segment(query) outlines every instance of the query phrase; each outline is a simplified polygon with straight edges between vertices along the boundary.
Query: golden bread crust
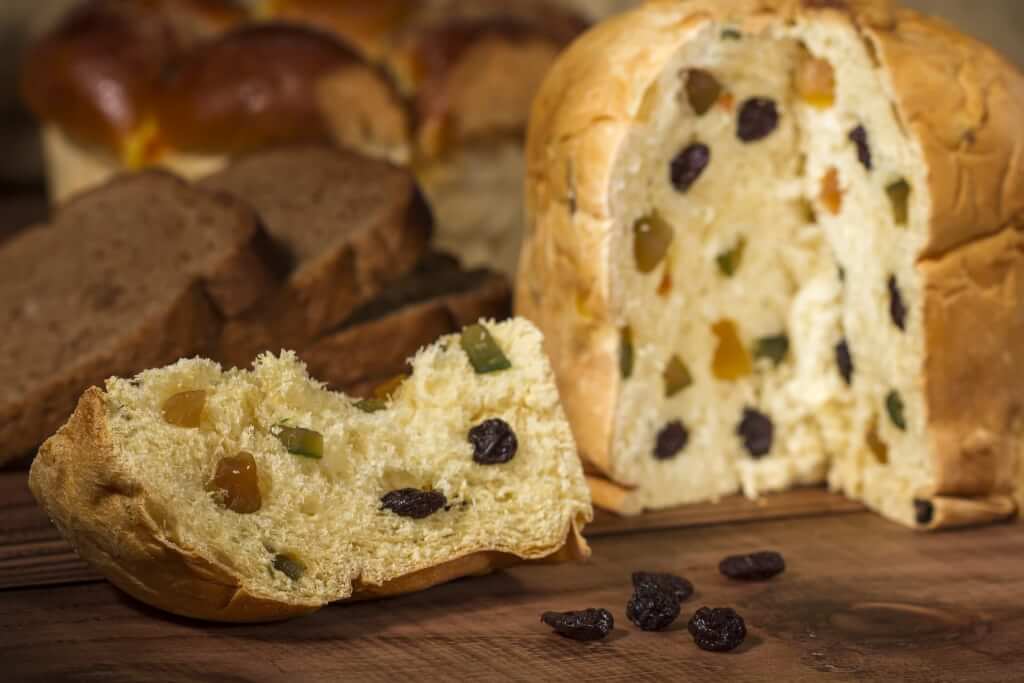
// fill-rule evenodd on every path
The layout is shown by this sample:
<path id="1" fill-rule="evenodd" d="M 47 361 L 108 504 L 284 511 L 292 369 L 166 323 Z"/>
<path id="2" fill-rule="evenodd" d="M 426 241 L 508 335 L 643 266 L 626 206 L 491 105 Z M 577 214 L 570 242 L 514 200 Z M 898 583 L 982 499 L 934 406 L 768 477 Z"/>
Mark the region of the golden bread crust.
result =
<path id="1" fill-rule="evenodd" d="M 660 1 L 604 22 L 571 46 L 551 71 L 535 101 L 527 145 L 527 237 L 522 250 L 516 296 L 517 312 L 541 326 L 580 451 L 596 469 L 616 480 L 609 452 L 620 377 L 618 362 L 619 315 L 611 296 L 610 248 L 613 228 L 610 185 L 611 173 L 647 90 L 667 62 L 706 22 L 727 19 L 746 29 L 805 16 L 843 22 L 857 29 L 872 48 L 892 84 L 896 108 L 908 135 L 919 144 L 928 165 L 932 218 L 920 269 L 925 282 L 926 353 L 925 376 L 935 487 L 921 495 L 943 495 L 945 507 L 958 495 L 980 499 L 1007 494 L 1019 465 L 1022 364 L 1003 352 L 1020 346 L 1022 315 L 1020 227 L 1024 209 L 1023 132 L 1018 124 L 1024 109 L 1024 77 L 996 53 L 933 19 L 875 0 L 697 0 L 685 3 Z M 963 505 L 933 525 L 990 520 L 994 510 L 1008 516 L 1012 508 Z"/>

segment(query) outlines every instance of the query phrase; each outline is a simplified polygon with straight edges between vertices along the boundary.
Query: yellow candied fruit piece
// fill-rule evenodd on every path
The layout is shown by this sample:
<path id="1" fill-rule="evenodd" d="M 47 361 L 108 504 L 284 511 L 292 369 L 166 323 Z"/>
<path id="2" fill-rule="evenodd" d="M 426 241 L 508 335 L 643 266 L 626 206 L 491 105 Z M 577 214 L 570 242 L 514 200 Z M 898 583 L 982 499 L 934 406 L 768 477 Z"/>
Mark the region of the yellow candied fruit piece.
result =
<path id="1" fill-rule="evenodd" d="M 213 477 L 207 484 L 206 490 L 214 494 L 214 499 L 220 506 L 239 514 L 251 514 L 260 510 L 262 502 L 257 465 L 252 454 L 243 451 L 234 456 L 228 456 L 220 459 Z"/>
<path id="2" fill-rule="evenodd" d="M 876 418 L 872 423 L 866 435 L 866 442 L 871 452 L 880 464 L 888 464 L 888 446 L 881 438 L 878 431 L 878 422 Z"/>
<path id="3" fill-rule="evenodd" d="M 835 74 L 832 65 L 826 60 L 815 57 L 803 47 L 796 66 L 795 83 L 797 93 L 804 102 L 813 107 L 820 109 L 827 109 L 833 106 L 835 102 Z"/>
<path id="4" fill-rule="evenodd" d="M 163 419 L 169 424 L 185 428 L 199 428 L 207 397 L 207 392 L 202 390 L 196 390 L 177 393 L 165 400 L 162 406 Z"/>
<path id="5" fill-rule="evenodd" d="M 842 209 L 843 197 L 843 193 L 840 186 L 838 170 L 832 166 L 823 177 L 821 183 L 820 201 L 829 212 L 834 215 L 838 215 Z"/>
<path id="6" fill-rule="evenodd" d="M 712 325 L 712 331 L 718 339 L 718 344 L 713 359 L 712 370 L 715 377 L 725 381 L 735 381 L 751 374 L 753 370 L 753 364 L 750 356 L 745 346 L 740 339 L 737 326 L 733 320 L 723 319 Z"/>
<path id="7" fill-rule="evenodd" d="M 674 231 L 671 225 L 655 212 L 636 221 L 634 225 L 634 253 L 637 269 L 642 273 L 646 274 L 651 272 L 664 260 L 674 238 Z"/>

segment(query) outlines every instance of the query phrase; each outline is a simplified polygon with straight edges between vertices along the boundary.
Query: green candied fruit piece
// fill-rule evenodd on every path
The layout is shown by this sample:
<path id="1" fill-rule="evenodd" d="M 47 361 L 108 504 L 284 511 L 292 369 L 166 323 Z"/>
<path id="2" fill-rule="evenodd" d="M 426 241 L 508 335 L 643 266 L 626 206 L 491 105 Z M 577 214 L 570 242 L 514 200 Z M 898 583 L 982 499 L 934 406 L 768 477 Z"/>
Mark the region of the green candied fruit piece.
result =
<path id="1" fill-rule="evenodd" d="M 460 343 L 476 373 L 485 374 L 512 368 L 510 362 L 487 329 L 478 323 L 467 327 L 462 331 Z"/>
<path id="2" fill-rule="evenodd" d="M 789 350 L 789 338 L 784 334 L 763 337 L 757 340 L 754 355 L 758 359 L 766 358 L 772 361 L 774 365 L 778 366 L 785 358 Z"/>
<path id="3" fill-rule="evenodd" d="M 742 39 L 742 33 L 738 30 L 734 28 L 728 27 L 721 31 L 721 40 L 729 40 L 738 41 Z"/>
<path id="4" fill-rule="evenodd" d="M 278 571 L 284 574 L 293 581 L 297 581 L 301 579 L 304 574 L 306 569 L 305 564 L 294 555 L 289 553 L 282 553 L 275 556 L 273 562 L 273 568 Z"/>
<path id="5" fill-rule="evenodd" d="M 367 398 L 359 401 L 354 404 L 356 408 L 367 413 L 375 413 L 386 409 L 387 405 L 385 400 L 374 398 Z"/>
<path id="6" fill-rule="evenodd" d="M 621 375 L 623 379 L 628 379 L 633 375 L 635 356 L 631 328 L 627 326 L 623 328 L 620 334 L 619 362 Z"/>
<path id="7" fill-rule="evenodd" d="M 665 387 L 665 395 L 670 398 L 676 395 L 693 384 L 693 378 L 687 366 L 677 355 L 673 355 L 666 366 L 663 375 Z"/>
<path id="8" fill-rule="evenodd" d="M 746 239 L 741 237 L 735 247 L 722 253 L 715 258 L 719 269 L 722 274 L 727 277 L 732 277 L 738 270 L 741 264 L 746 245 Z"/>
<path id="9" fill-rule="evenodd" d="M 892 207 L 894 221 L 897 226 L 906 226 L 909 218 L 909 201 L 911 193 L 911 186 L 905 179 L 901 179 L 887 186 L 886 191 L 891 203 Z"/>
<path id="10" fill-rule="evenodd" d="M 299 427 L 292 427 L 284 425 L 278 425 L 274 434 L 284 446 L 288 452 L 292 454 L 315 459 L 323 458 L 323 435 L 315 431 Z"/>
<path id="11" fill-rule="evenodd" d="M 890 391 L 885 400 L 886 409 L 890 419 L 895 426 L 902 431 L 906 431 L 907 427 L 905 415 L 905 407 L 902 399 L 899 393 L 895 391 Z"/>

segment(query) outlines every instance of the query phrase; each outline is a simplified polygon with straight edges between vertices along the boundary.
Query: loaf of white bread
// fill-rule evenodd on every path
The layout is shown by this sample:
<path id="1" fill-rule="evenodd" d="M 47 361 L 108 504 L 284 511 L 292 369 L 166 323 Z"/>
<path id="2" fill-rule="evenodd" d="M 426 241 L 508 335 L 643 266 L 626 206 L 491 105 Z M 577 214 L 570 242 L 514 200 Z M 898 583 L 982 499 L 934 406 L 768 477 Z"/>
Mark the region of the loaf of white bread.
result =
<path id="1" fill-rule="evenodd" d="M 892 519 L 922 529 L 988 522 L 1013 515 L 1024 422 L 1024 77 L 996 53 L 939 21 L 879 0 L 695 0 L 654 2 L 595 27 L 561 56 L 535 102 L 528 142 L 527 231 L 517 286 L 517 311 L 541 326 L 580 450 L 598 475 L 591 479 L 596 502 L 626 512 L 713 499 L 741 490 L 749 496 L 821 480 Z"/>
<path id="2" fill-rule="evenodd" d="M 252 370 L 224 370 L 212 361 L 191 359 L 87 390 L 67 424 L 43 445 L 31 468 L 30 485 L 37 499 L 80 555 L 127 593 L 151 605 L 184 616 L 223 621 L 266 621 L 311 612 L 331 601 L 406 593 L 461 576 L 484 573 L 523 560 L 583 559 L 590 553 L 579 532 L 592 516 L 587 486 L 537 329 L 525 320 L 482 322 L 420 351 L 412 363 L 412 374 L 385 399 L 358 400 L 323 389 L 293 353 L 260 356 Z"/>

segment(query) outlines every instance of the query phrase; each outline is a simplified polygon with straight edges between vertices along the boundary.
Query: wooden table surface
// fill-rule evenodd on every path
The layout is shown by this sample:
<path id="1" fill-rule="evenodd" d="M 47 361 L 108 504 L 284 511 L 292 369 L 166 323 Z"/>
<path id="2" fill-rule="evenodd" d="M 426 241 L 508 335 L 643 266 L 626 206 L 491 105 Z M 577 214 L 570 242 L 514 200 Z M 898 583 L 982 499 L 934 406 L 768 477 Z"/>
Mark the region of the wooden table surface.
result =
<path id="1" fill-rule="evenodd" d="M 120 593 L 80 563 L 31 500 L 23 468 L 0 475 L 0 681 L 100 680 L 105 681 L 400 681 L 595 680 L 760 681 L 1024 681 L 1024 532 L 1019 524 L 931 535 L 906 531 L 824 491 L 808 489 L 771 497 L 760 505 L 738 500 L 671 511 L 630 521 L 603 515 L 589 531 L 595 556 L 586 565 L 518 567 L 486 577 L 462 580 L 418 594 L 371 603 L 330 606 L 311 616 L 280 624 L 238 626 L 205 624 L 162 614 Z M 632 570 L 669 570 L 691 578 L 698 592 L 685 604 L 681 619 L 666 633 L 644 633 L 624 619 Z M 746 619 L 749 635 L 745 645 L 731 654 L 698 651 L 685 628 L 686 619 L 700 605 L 735 607 Z M 606 642 L 578 643 L 555 636 L 538 620 L 542 611 L 598 607 L 610 608 L 618 625 Z M 787 557 L 787 572 L 767 583 L 732 583 L 719 576 L 716 565 L 723 555 L 774 548 Z"/>
<path id="2" fill-rule="evenodd" d="M 26 487 L 27 462 L 0 475 L 0 681 L 328 681 L 667 680 L 708 682 L 749 681 L 1024 681 L 1024 528 L 1017 524 L 935 535 L 914 534 L 863 511 L 860 506 L 820 490 L 798 490 L 754 503 L 737 498 L 629 519 L 603 515 L 588 530 L 595 556 L 585 565 L 519 567 L 487 577 L 462 580 L 414 595 L 372 603 L 330 606 L 312 616 L 281 624 L 246 626 L 211 625 L 168 616 L 124 596 L 80 562 L 33 501 Z M 698 588 L 679 621 L 666 633 L 642 633 L 624 618 L 632 570 L 668 570 L 688 576 Z M 723 655 L 698 651 L 685 629 L 686 619 L 698 606 L 733 606 L 745 617 L 750 635 L 740 650 Z M 542 611 L 604 606 L 614 613 L 618 627 L 606 641 L 586 644 L 562 639 L 538 622 Z M 725 554 L 773 548 L 785 554 L 789 569 L 781 577 L 763 584 L 731 584 L 717 574 L 717 563 Z M 41 218 L 46 206 L 38 192 L 0 192 L 0 242 L 16 227 Z"/>

